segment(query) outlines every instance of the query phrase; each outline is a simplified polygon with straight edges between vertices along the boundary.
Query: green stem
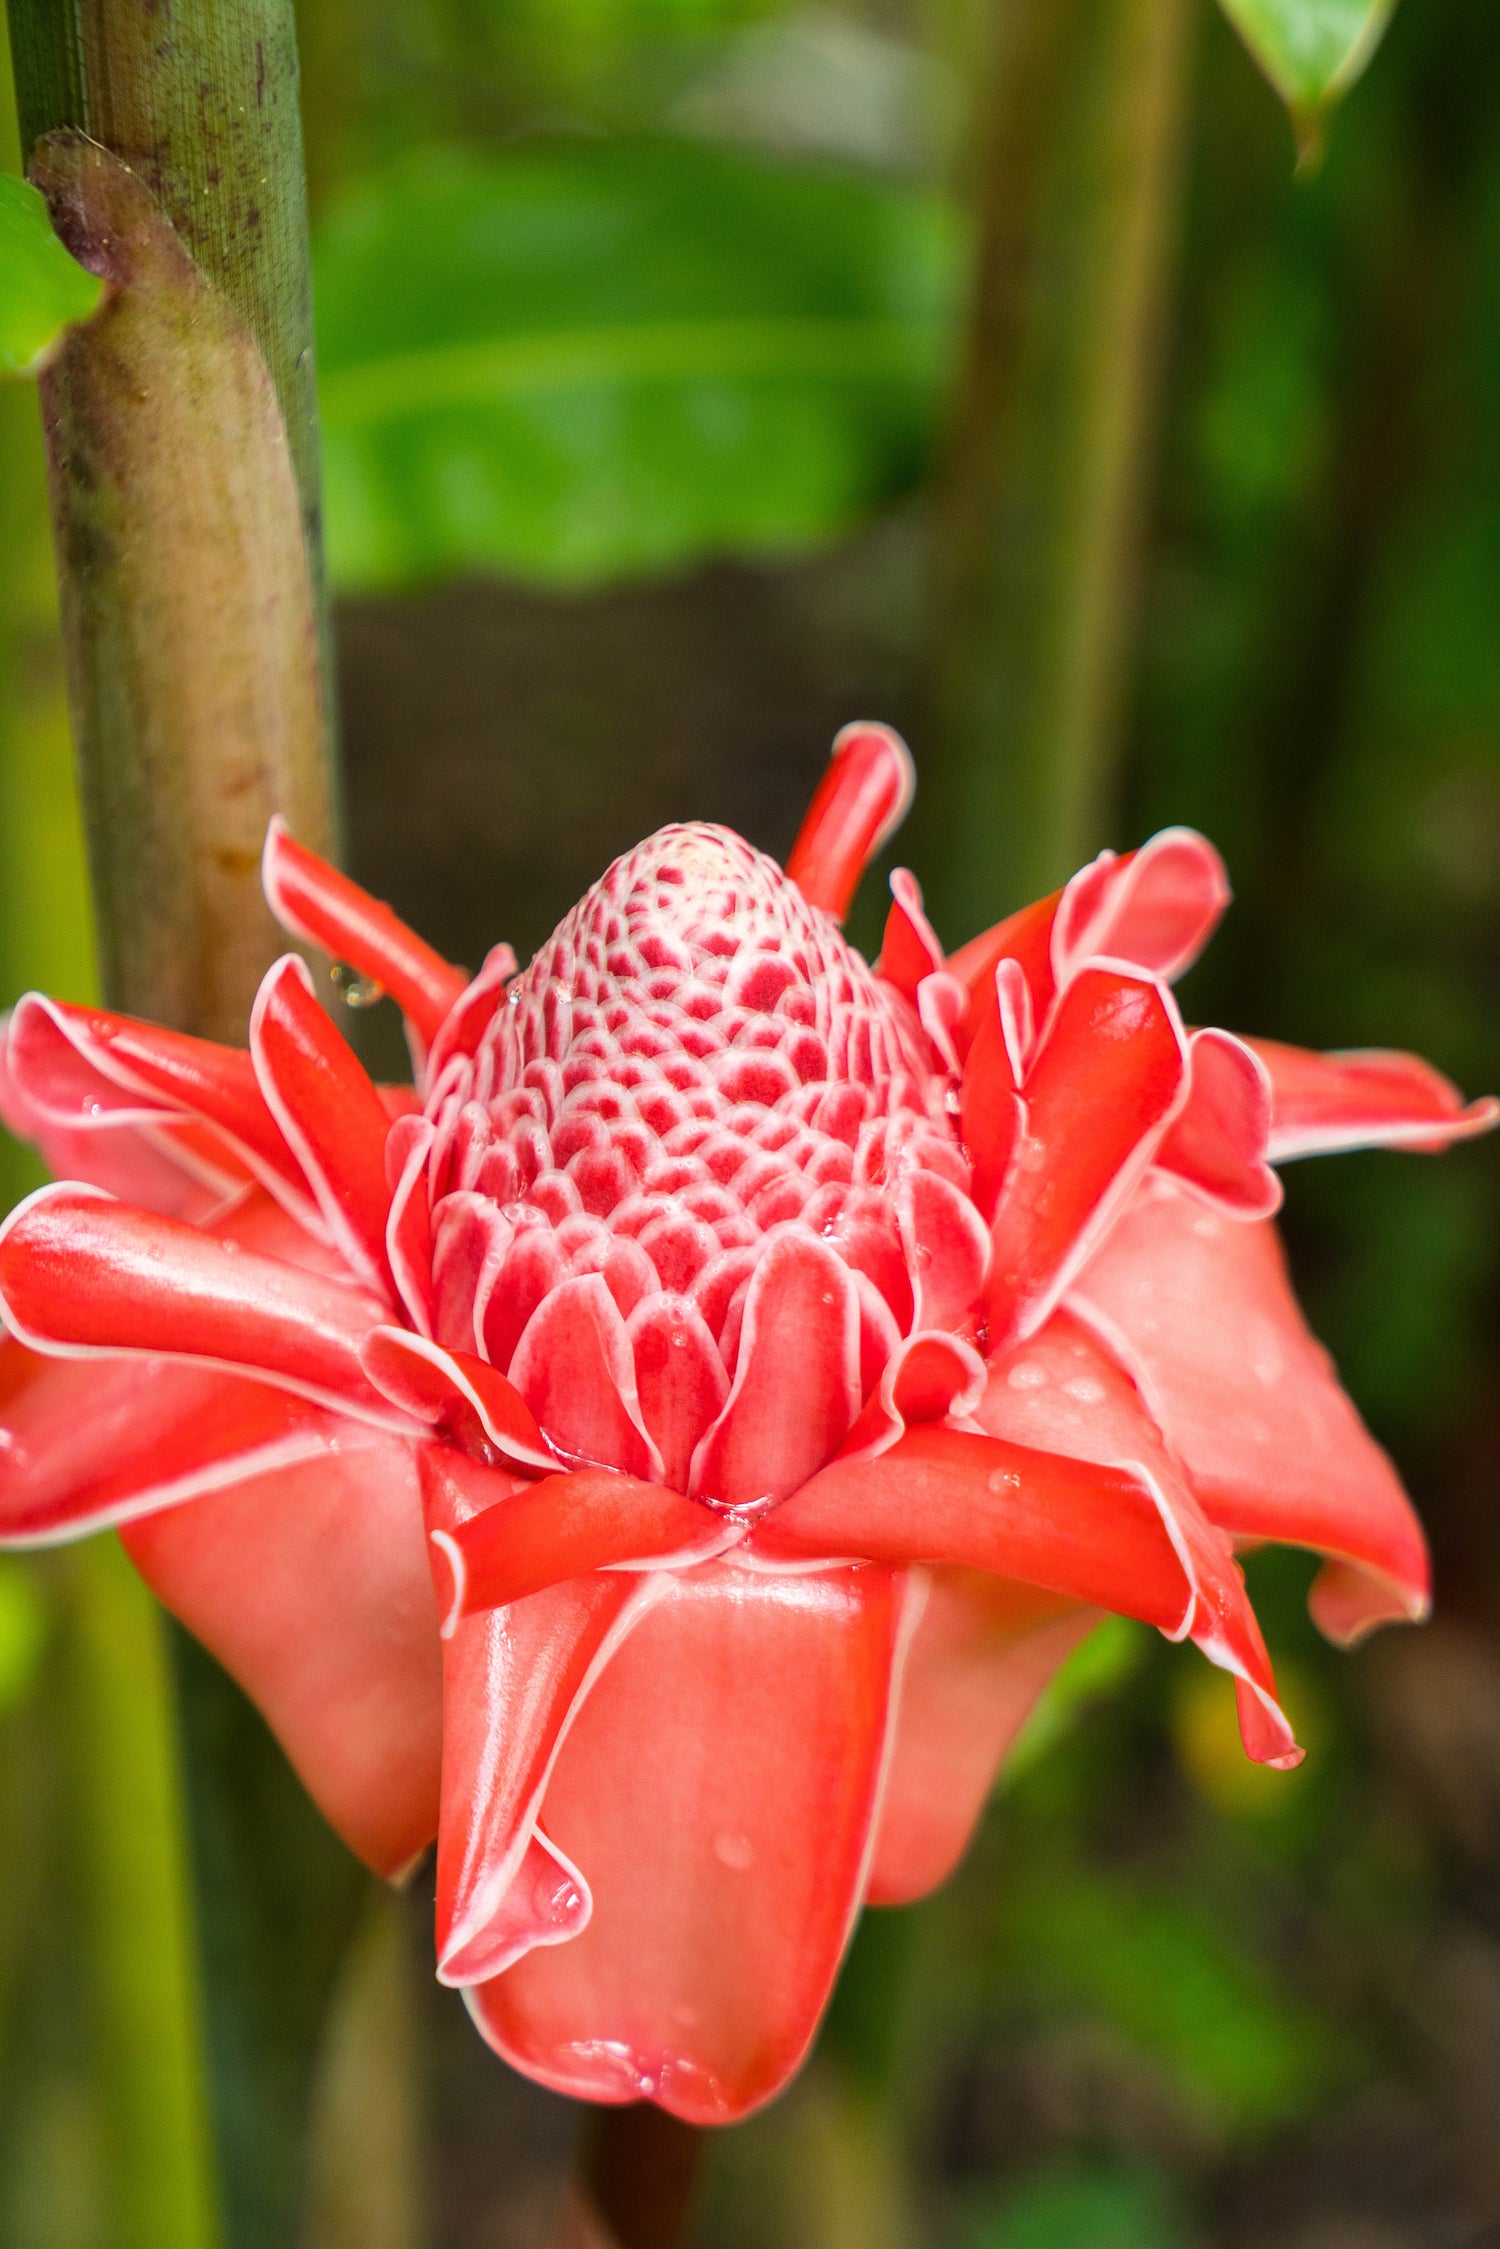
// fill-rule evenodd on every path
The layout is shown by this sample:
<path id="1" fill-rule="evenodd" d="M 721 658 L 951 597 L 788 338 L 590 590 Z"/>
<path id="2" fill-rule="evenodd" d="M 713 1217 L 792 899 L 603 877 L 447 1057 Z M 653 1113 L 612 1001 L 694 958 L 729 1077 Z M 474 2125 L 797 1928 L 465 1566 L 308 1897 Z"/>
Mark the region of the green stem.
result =
<path id="1" fill-rule="evenodd" d="M 982 128 L 981 239 L 968 347 L 938 509 L 930 718 L 919 813 L 934 906 L 957 937 L 1055 885 L 1104 840 L 1130 610 L 1132 565 L 1150 423 L 1187 72 L 1191 0 L 1019 0 L 996 9 L 992 89 Z"/>

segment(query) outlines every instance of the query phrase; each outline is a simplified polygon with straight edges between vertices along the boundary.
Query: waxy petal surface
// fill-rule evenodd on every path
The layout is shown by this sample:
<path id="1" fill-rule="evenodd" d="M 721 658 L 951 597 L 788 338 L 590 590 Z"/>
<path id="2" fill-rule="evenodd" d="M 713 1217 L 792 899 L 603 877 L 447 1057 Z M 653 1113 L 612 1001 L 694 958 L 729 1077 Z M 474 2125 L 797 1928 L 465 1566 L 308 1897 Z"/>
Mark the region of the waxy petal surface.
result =
<path id="1" fill-rule="evenodd" d="M 721 1416 L 703 1440 L 692 1464 L 690 1489 L 695 1496 L 738 1509 L 785 1497 L 831 1455 L 852 1425 L 859 1403 L 859 1303 L 847 1268 L 829 1249 L 789 1232 L 770 1242 L 755 1270 L 746 1303 L 736 1380 Z"/>
<path id="2" fill-rule="evenodd" d="M 369 1286 L 387 1291 L 392 1285 L 384 1238 L 392 1199 L 386 1171 L 386 1145 L 391 1123 L 377 1090 L 334 1023 L 318 1004 L 305 963 L 289 954 L 264 977 L 250 1019 L 250 1051 L 261 1093 L 312 1192 L 324 1224 L 354 1273 Z"/>
<path id="3" fill-rule="evenodd" d="M 541 1813 L 546 1835 L 590 1885 L 592 1917 L 573 1941 L 532 1951 L 505 1974 L 468 1994 L 475 2021 L 500 2054 L 535 2078 L 576 2096 L 614 2103 L 648 2096 L 691 2123 L 727 2123 L 772 2096 L 800 2063 L 826 2001 L 862 1889 L 884 1755 L 903 1606 L 900 1582 L 880 1570 L 769 1578 L 717 1564 L 656 1581 L 663 1591 L 610 1659 L 571 1723 L 547 1785 Z"/>
<path id="4" fill-rule="evenodd" d="M 0 1230 L 0 1308 L 13 1332 L 36 1348 L 61 1354 L 168 1355 L 258 1376 L 298 1394 L 390 1424 L 397 1416 L 364 1375 L 359 1355 L 364 1338 L 384 1313 L 379 1300 L 299 1266 L 242 1247 L 241 1242 L 121 1204 L 94 1190 L 61 1186 L 41 1189 L 16 1208 Z"/>
<path id="5" fill-rule="evenodd" d="M 121 1536 L 137 1568 L 174 1614 L 210 1649 L 260 1708 L 323 1814 L 358 1855 L 388 1879 L 403 1873 L 437 1833 L 442 1724 L 440 1652 L 412 1449 L 399 1439 L 346 1423 L 333 1448 L 317 1460 L 256 1477 L 193 1502 L 128 1523 Z"/>
<path id="6" fill-rule="evenodd" d="M 271 821 L 261 869 L 266 900 L 284 928 L 370 978 L 392 996 L 426 1048 L 465 989 L 467 978 L 404 925 L 393 911 L 293 839 L 280 819 Z"/>
<path id="7" fill-rule="evenodd" d="M 974 1572 L 935 1570 L 928 1600 L 910 1643 L 865 1899 L 874 1905 L 905 1904 L 925 1896 L 948 1878 L 964 1854 L 1007 1754 L 1053 1673 L 1100 1619 L 1098 1610 L 1071 1606 L 1034 1589 Z"/>
<path id="8" fill-rule="evenodd" d="M 1271 1161 L 1281 1162 L 1308 1155 L 1369 1147 L 1403 1148 L 1437 1153 L 1455 1142 L 1490 1131 L 1500 1117 L 1500 1102 L 1491 1097 L 1468 1103 L 1446 1077 L 1417 1056 L 1387 1049 L 1320 1054 L 1260 1038 L 1246 1041 L 1269 1073 L 1272 1091 Z"/>
<path id="9" fill-rule="evenodd" d="M 1325 1614 L 1315 1585 L 1313 1612 L 1342 1641 L 1378 1622 L 1425 1614 L 1429 1577 L 1424 1537 L 1391 1463 L 1364 1427 L 1295 1304 L 1275 1229 L 1228 1220 L 1163 1183 L 1151 1182 L 1080 1279 L 1072 1300 L 1131 1372 L 1212 1519 L 1237 1538 L 1270 1539 L 1310 1547 L 1343 1564 L 1327 1580 L 1336 1602 Z M 1363 1585 L 1362 1606 L 1351 1606 L 1351 1567 Z"/>
<path id="10" fill-rule="evenodd" d="M 1210 1029 L 1194 1032 L 1189 1042 L 1190 1084 L 1187 1100 L 1156 1153 L 1156 1165 L 1193 1189 L 1200 1199 L 1236 1218 L 1270 1218 L 1281 1205 L 1281 1186 L 1269 1164 L 1273 1088 L 1268 1071 L 1250 1045 L 1222 1031 Z"/>
<path id="11" fill-rule="evenodd" d="M 842 728 L 835 740 L 830 761 L 786 863 L 787 877 L 798 885 L 807 901 L 842 921 L 865 868 L 903 820 L 914 795 L 915 779 L 910 754 L 899 736 L 883 725 L 859 722 Z"/>
<path id="12" fill-rule="evenodd" d="M 1023 1090 L 1025 1124 L 993 1222 L 991 1270 L 987 1286 L 992 1350 L 1039 1327 L 1108 1227 L 1148 1165 L 1185 1096 L 1188 1081 L 1185 1042 L 1170 998 L 1160 987 L 1103 964 L 1081 970 L 1065 990 Z"/>
<path id="13" fill-rule="evenodd" d="M 87 1535 L 300 1462 L 327 1458 L 339 1444 L 343 1423 L 313 1405 L 256 1382 L 164 1359 L 87 1362 L 36 1355 L 12 1338 L 0 1338 L 0 1546 L 42 1545 Z"/>

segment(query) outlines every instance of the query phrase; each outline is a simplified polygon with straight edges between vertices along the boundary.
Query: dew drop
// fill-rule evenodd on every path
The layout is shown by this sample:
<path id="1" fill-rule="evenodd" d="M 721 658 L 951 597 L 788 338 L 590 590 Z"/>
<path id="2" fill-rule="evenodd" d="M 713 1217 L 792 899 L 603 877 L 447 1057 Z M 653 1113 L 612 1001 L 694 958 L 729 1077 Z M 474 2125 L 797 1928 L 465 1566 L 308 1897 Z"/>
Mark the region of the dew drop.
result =
<path id="1" fill-rule="evenodd" d="M 340 992 L 346 1007 L 358 1010 L 367 1009 L 377 1004 L 385 995 L 385 987 L 374 979 L 360 974 L 344 963 L 335 963 L 331 970 L 332 980 Z"/>
<path id="2" fill-rule="evenodd" d="M 754 1847 L 749 1838 L 743 1834 L 731 1831 L 723 1831 L 715 1837 L 713 1847 L 715 1855 L 724 1866 L 732 1871 L 741 1872 L 748 1870 L 754 1861 Z"/>
<path id="3" fill-rule="evenodd" d="M 1063 1386 L 1065 1394 L 1079 1403 L 1090 1405 L 1101 1403 L 1106 1395 L 1103 1385 L 1091 1376 L 1078 1376 L 1068 1380 Z"/>
<path id="4" fill-rule="evenodd" d="M 1049 1378 L 1046 1370 L 1040 1363 L 1023 1361 L 1013 1366 L 1007 1374 L 1007 1387 L 1018 1390 L 1032 1390 L 1046 1386 Z"/>
<path id="5" fill-rule="evenodd" d="M 1013 1472 L 997 1468 L 990 1473 L 987 1479 L 987 1488 L 995 1496 L 1003 1496 L 1016 1493 L 1019 1489 L 1019 1479 Z"/>

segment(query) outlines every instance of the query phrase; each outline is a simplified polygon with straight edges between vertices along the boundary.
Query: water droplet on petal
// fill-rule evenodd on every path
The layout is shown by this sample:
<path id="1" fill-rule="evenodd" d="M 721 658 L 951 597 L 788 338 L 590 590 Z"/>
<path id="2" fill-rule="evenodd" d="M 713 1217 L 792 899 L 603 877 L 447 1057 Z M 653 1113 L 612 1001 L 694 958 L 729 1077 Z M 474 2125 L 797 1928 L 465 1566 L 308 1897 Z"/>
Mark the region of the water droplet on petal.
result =
<path id="1" fill-rule="evenodd" d="M 1013 1472 L 1002 1469 L 994 1469 L 987 1478 L 987 1486 L 990 1492 L 997 1496 L 1015 1495 L 1020 1489 L 1020 1479 Z"/>
<path id="2" fill-rule="evenodd" d="M 754 1847 L 747 1835 L 725 1830 L 715 1837 L 713 1847 L 715 1855 L 725 1867 L 733 1871 L 740 1872 L 748 1870 L 754 1861 Z"/>
<path id="3" fill-rule="evenodd" d="M 352 1009 L 367 1009 L 378 1003 L 385 995 L 385 988 L 375 979 L 360 974 L 344 963 L 334 963 L 330 972 L 335 986 L 339 989 L 345 1005 Z"/>
<path id="4" fill-rule="evenodd" d="M 1045 1367 L 1038 1363 L 1023 1361 L 1013 1366 L 1007 1374 L 1007 1387 L 1019 1390 L 1037 1389 L 1046 1386 L 1049 1378 Z"/>

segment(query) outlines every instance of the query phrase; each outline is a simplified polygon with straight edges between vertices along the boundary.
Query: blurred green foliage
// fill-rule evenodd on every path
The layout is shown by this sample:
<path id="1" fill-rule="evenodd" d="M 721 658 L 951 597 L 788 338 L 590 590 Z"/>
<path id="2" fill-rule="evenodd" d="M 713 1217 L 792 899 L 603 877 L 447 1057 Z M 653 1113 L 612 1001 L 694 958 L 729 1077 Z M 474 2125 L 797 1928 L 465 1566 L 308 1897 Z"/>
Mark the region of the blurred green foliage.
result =
<path id="1" fill-rule="evenodd" d="M 316 272 L 330 563 L 336 583 L 356 591 L 482 568 L 544 583 L 575 585 L 675 567 L 715 552 L 776 553 L 841 533 L 912 482 L 925 462 L 952 324 L 957 263 L 951 214 L 937 198 L 848 172 L 777 165 L 691 143 L 570 140 L 525 144 L 485 163 L 447 151 L 367 182 L 338 203 L 321 230 Z"/>

